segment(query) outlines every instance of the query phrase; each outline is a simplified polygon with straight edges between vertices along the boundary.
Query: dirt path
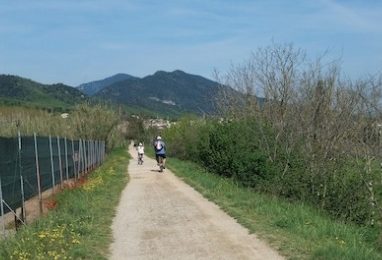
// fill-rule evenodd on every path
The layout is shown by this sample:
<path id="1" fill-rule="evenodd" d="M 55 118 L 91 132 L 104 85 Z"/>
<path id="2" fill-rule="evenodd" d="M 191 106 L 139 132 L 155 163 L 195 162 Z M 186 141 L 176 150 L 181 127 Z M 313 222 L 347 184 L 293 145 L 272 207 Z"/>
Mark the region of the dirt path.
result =
<path id="1" fill-rule="evenodd" d="M 137 165 L 136 154 L 134 149 L 130 146 L 130 152 L 134 158 L 130 162 L 128 170 L 130 177 L 130 181 L 123 192 L 112 227 L 114 240 L 110 250 L 112 254 L 110 259 L 242 259 L 283 259 L 276 252 L 254 235 L 249 235 L 247 230 L 240 225 L 215 205 L 204 198 L 192 188 L 178 179 L 167 168 L 164 173 L 159 173 L 155 161 L 146 157 L 144 159 L 144 165 Z"/>

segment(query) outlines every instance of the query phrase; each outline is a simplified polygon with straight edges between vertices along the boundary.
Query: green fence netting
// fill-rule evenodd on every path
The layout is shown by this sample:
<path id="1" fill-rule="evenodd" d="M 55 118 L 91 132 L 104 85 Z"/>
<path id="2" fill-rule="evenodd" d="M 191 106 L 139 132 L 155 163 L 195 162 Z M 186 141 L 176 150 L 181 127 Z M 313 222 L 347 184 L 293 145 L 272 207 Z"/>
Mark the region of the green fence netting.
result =
<path id="1" fill-rule="evenodd" d="M 2 197 L 5 204 L 4 209 L 4 214 L 10 211 L 9 207 L 14 210 L 22 206 L 23 201 L 35 196 L 39 193 L 38 186 L 38 175 L 40 179 L 41 192 L 51 188 L 56 185 L 64 181 L 81 175 L 97 165 L 102 161 L 104 150 L 104 142 L 91 140 L 72 140 L 64 138 L 52 137 L 36 137 L 8 138 L 0 137 L 0 173 Z M 37 152 L 38 168 L 36 160 L 36 148 Z"/>

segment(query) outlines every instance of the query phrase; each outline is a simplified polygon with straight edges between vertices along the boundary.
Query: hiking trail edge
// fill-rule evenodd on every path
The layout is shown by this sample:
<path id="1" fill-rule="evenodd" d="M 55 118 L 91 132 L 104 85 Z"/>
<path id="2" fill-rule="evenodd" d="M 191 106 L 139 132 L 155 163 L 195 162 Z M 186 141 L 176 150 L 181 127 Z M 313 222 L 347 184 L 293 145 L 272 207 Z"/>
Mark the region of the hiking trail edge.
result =
<path id="1" fill-rule="evenodd" d="M 129 163 L 128 170 L 130 180 L 122 194 L 112 226 L 114 242 L 110 246 L 110 259 L 238 259 L 284 259 L 278 253 L 239 224 L 214 204 L 203 197 L 191 187 L 183 182 L 167 169 L 160 173 L 156 161 L 145 156 L 143 165 L 137 165 L 137 155 L 134 147 L 130 146 L 129 151 L 133 158 Z"/>

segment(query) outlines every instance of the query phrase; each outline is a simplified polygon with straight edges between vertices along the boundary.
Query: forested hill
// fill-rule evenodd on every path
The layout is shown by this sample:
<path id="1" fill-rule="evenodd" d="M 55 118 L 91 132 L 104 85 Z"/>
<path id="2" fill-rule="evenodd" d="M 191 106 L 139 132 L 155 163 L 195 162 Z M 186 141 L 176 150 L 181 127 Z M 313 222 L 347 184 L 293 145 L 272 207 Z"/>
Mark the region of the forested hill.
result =
<path id="1" fill-rule="evenodd" d="M 77 89 L 63 84 L 59 84 L 45 85 L 22 77 L 10 75 L 0 75 L 0 104 L 32 106 L 44 108 L 65 109 L 86 99 L 85 95 Z"/>
<path id="2" fill-rule="evenodd" d="M 171 72 L 159 71 L 152 75 L 147 76 L 143 78 L 133 78 L 117 82 L 99 91 L 95 96 L 100 99 L 105 100 L 110 100 L 115 103 L 124 104 L 130 106 L 141 107 L 153 111 L 158 111 L 163 113 L 172 115 L 186 113 L 208 114 L 214 112 L 214 102 L 219 91 L 219 85 L 218 83 L 200 76 L 189 74 L 179 70 Z"/>
<path id="3" fill-rule="evenodd" d="M 108 77 L 104 79 L 90 82 L 81 84 L 77 88 L 87 95 L 91 96 L 95 94 L 99 91 L 108 86 L 117 82 L 123 81 L 129 79 L 137 79 L 136 77 L 126 74 L 122 73 L 118 73 L 110 77 Z"/>
<path id="4" fill-rule="evenodd" d="M 126 109 L 133 113 L 140 113 L 153 115 L 177 117 L 186 113 L 190 113 L 202 115 L 208 115 L 215 114 L 216 110 L 216 103 L 219 94 L 223 91 L 230 96 L 235 96 L 239 97 L 243 95 L 229 87 L 223 86 L 216 82 L 200 76 L 189 74 L 179 70 L 171 72 L 158 71 L 152 75 L 141 78 L 134 77 L 127 74 L 118 74 L 100 81 L 94 81 L 90 83 L 82 84 L 83 91 L 89 93 L 90 97 L 76 88 L 61 84 L 46 85 L 22 77 L 10 75 L 0 75 L 0 104 L 30 106 L 60 110 L 63 110 L 81 102 L 87 100 L 94 102 L 106 102 L 112 104 L 123 105 Z"/>

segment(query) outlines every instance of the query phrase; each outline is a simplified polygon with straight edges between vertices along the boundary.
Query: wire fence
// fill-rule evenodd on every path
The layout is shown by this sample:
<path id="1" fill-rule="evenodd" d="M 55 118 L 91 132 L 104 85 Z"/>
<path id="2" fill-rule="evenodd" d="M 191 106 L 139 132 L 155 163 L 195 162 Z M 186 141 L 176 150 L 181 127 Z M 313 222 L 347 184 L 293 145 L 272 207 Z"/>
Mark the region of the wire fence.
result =
<path id="1" fill-rule="evenodd" d="M 5 222 L 4 217 L 6 213 L 12 212 L 18 220 L 25 224 L 26 220 L 25 207 L 25 202 L 38 194 L 40 214 L 42 212 L 42 192 L 52 188 L 53 192 L 57 184 L 63 187 L 64 182 L 70 179 L 77 180 L 102 163 L 105 157 L 105 142 L 96 140 L 71 140 L 64 137 L 45 137 L 35 136 L 22 137 L 19 133 L 17 138 L 6 138 L 0 137 L 0 197 L 1 223 L 3 234 L 5 234 Z M 16 214 L 17 208 L 21 208 L 21 217 Z"/>

